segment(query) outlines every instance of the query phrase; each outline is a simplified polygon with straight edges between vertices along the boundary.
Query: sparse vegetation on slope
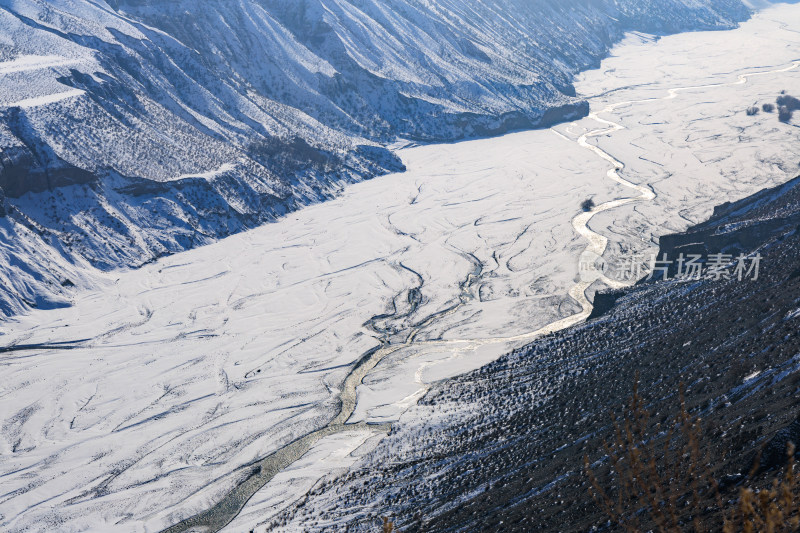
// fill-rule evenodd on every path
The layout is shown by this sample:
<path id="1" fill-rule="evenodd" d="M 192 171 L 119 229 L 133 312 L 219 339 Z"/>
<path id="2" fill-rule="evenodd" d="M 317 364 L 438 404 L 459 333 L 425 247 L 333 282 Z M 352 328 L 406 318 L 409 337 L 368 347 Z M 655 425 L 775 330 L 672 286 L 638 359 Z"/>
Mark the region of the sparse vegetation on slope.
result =
<path id="1" fill-rule="evenodd" d="M 778 117 L 781 122 L 790 122 L 793 116 L 793 112 L 800 109 L 800 100 L 790 95 L 783 91 L 776 101 L 778 108 Z"/>
<path id="2" fill-rule="evenodd" d="M 605 456 L 594 464 L 585 456 L 585 471 L 590 483 L 589 493 L 614 524 L 627 532 L 654 531 L 665 533 L 720 531 L 727 533 L 742 532 L 794 532 L 800 524 L 800 473 L 795 471 L 793 442 L 787 443 L 783 474 L 769 481 L 769 476 L 759 475 L 759 458 L 755 461 L 747 476 L 724 476 L 725 457 L 708 454 L 712 447 L 705 440 L 711 438 L 702 418 L 687 411 L 682 389 L 678 397 L 680 408 L 676 417 L 659 423 L 647 409 L 644 399 L 638 394 L 638 383 L 622 419 L 612 418 L 613 441 L 604 443 Z M 664 406 L 649 405 L 655 412 Z"/>

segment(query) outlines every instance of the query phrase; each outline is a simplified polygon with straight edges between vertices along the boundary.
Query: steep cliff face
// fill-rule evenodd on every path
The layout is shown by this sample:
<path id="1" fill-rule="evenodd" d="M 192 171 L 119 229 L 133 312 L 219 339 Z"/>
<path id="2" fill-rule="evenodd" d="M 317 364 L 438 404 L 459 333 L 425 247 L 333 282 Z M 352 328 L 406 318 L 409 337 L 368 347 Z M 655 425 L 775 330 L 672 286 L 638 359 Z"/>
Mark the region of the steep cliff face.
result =
<path id="1" fill-rule="evenodd" d="M 1 251 L 8 265 L 13 255 L 19 263 L 0 293 L 4 312 L 17 312 L 28 307 L 26 294 L 58 294 L 57 301 L 69 301 L 61 289 L 42 284 L 43 278 L 66 278 L 73 265 L 84 262 L 96 268 L 134 267 L 159 256 L 197 246 L 268 221 L 298 207 L 334 196 L 348 183 L 403 169 L 399 159 L 384 147 L 393 140 L 446 141 L 544 125 L 587 113 L 588 106 L 575 96 L 570 80 L 577 71 L 596 64 L 625 30 L 668 31 L 732 27 L 749 13 L 738 0 L 587 1 L 343 0 L 210 0 L 206 2 L 139 0 L 0 0 L 0 179 L 9 231 L 27 233 L 32 257 L 13 241 Z M 42 272 L 44 249 L 58 257 Z"/>

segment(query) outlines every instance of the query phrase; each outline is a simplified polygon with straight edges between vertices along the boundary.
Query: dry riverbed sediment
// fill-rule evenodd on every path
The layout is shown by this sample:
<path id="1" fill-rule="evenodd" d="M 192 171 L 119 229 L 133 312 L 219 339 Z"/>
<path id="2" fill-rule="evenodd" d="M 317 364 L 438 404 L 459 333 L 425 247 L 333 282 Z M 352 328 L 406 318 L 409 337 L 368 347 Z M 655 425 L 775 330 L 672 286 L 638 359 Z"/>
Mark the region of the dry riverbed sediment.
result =
<path id="1" fill-rule="evenodd" d="M 412 147 L 400 151 L 409 171 L 354 185 L 336 200 L 307 208 L 274 224 L 128 272 L 99 276 L 97 290 L 79 295 L 73 308 L 35 312 L 3 325 L 2 344 L 34 347 L 1 354 L 4 438 L 0 444 L 0 527 L 13 532 L 57 521 L 69 528 L 111 531 L 157 531 L 221 505 L 226 508 L 209 526 L 237 531 L 253 529 L 329 472 L 347 467 L 414 403 L 432 382 L 479 367 L 544 331 L 578 322 L 588 314 L 591 293 L 601 282 L 581 280 L 578 259 L 588 248 L 608 260 L 627 253 L 650 253 L 658 236 L 707 218 L 712 206 L 789 179 L 797 170 L 797 128 L 766 113 L 750 118 L 743 111 L 756 101 L 768 101 L 800 79 L 794 61 L 800 35 L 781 27 L 789 21 L 800 25 L 800 7 L 781 6 L 767 10 L 733 32 L 680 35 L 657 40 L 631 35 L 599 69 L 582 75 L 578 90 L 591 97 L 593 116 L 553 128 L 443 146 Z M 70 351 L 35 349 L 70 341 Z M 595 211 L 582 214 L 580 203 L 593 197 Z"/>

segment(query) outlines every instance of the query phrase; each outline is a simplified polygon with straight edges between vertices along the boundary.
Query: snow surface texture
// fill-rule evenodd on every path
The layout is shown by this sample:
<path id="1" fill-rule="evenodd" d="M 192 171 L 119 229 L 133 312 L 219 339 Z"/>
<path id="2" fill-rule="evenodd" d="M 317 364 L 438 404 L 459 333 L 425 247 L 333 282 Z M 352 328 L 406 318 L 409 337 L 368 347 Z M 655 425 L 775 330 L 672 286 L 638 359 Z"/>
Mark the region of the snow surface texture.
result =
<path id="1" fill-rule="evenodd" d="M 304 205 L 335 196 L 347 184 L 401 168 L 400 162 L 381 145 L 399 138 L 430 141 L 496 134 L 585 114 L 586 104 L 573 96 L 572 75 L 597 63 L 627 29 L 665 32 L 703 28 L 730 28 L 750 14 L 738 0 L 505 1 L 427 0 L 213 0 L 202 2 L 129 0 L 0 0 L 0 243 L 0 316 L 70 304 L 73 286 L 88 288 L 86 268 L 136 267 L 161 256 L 198 246 L 264 223 Z"/>
<path id="2" fill-rule="evenodd" d="M 626 249 L 649 251 L 655 238 L 706 218 L 713 205 L 785 180 L 797 170 L 797 128 L 767 114 L 747 118 L 745 110 L 756 101 L 767 101 L 800 78 L 793 64 L 800 34 L 781 28 L 800 26 L 800 7 L 770 9 L 734 32 L 681 35 L 655 41 L 645 36 L 629 37 L 598 70 L 586 73 L 578 83 L 600 115 L 627 128 L 597 138 L 581 136 L 609 126 L 590 118 L 555 128 L 449 145 L 408 148 L 399 152 L 409 171 L 353 185 L 335 200 L 306 208 L 269 225 L 123 273 L 94 273 L 88 282 L 96 289 L 77 291 L 73 308 L 34 311 L 3 324 L 4 345 L 16 348 L 0 354 L 3 370 L 0 460 L 0 529 L 11 531 L 157 531 L 212 506 L 253 471 L 249 464 L 330 423 L 343 409 L 339 396 L 355 363 L 382 342 L 389 347 L 359 388 L 351 422 L 396 422 L 435 381 L 473 369 L 524 343 L 532 331 L 582 310 L 567 294 L 579 278 L 577 259 L 588 243 L 572 226 L 583 199 L 592 196 L 597 205 L 638 195 L 635 190 L 607 178 L 610 162 L 576 142 L 596 143 L 626 166 L 619 175 L 642 188 L 652 184 L 656 197 L 595 215 L 589 228 L 608 238 L 607 259 Z M 315 442 L 309 452 L 260 491 L 228 530 L 250 530 L 306 491 L 326 472 L 349 464 L 376 444 L 375 431 L 356 426 Z M 650 98 L 655 100 L 600 113 L 612 103 Z M 670 99 L 669 89 L 711 84 L 731 85 L 682 91 Z M 739 74 L 784 70 L 739 83 Z"/>
<path id="3" fill-rule="evenodd" d="M 703 34 L 669 37 L 656 42 L 646 36 L 632 36 L 614 50 L 614 57 L 603 62 L 602 69 L 583 74 L 576 85 L 583 94 L 599 94 L 590 101 L 596 112 L 583 121 L 554 128 L 575 141 L 601 124 L 620 123 L 624 129 L 611 128 L 608 135 L 599 139 L 599 145 L 626 164 L 621 176 L 652 187 L 656 194 L 652 201 L 630 204 L 595 216 L 590 226 L 610 239 L 606 259 L 628 252 L 647 252 L 642 242 L 708 219 L 716 202 L 742 197 L 796 175 L 800 158 L 797 126 L 782 127 L 774 114 L 748 118 L 745 111 L 750 105 L 773 101 L 781 88 L 792 89 L 800 80 L 797 58 L 800 8 L 784 6 L 764 12 L 739 30 L 726 35 Z M 448 475 L 467 477 L 484 450 L 476 449 L 468 460 L 447 455 L 448 444 L 440 441 L 439 427 L 454 430 L 446 436 L 458 439 L 457 432 L 475 436 L 470 420 L 492 418 L 487 406 L 443 401 L 439 405 L 414 407 L 399 419 L 397 432 L 372 454 L 369 446 L 353 447 L 356 475 L 343 481 L 333 476 L 318 484 L 314 494 L 277 521 L 264 520 L 279 503 L 279 482 L 261 492 L 228 531 L 244 529 L 260 531 L 337 530 L 371 531 L 387 511 L 399 509 L 413 491 L 405 491 L 401 475 L 424 486 L 415 496 L 430 488 L 437 495 L 423 512 L 424 520 L 449 511 L 478 494 L 459 493 L 460 500 L 448 491 Z M 521 357 L 541 381 L 542 389 L 519 393 L 543 403 L 549 390 L 561 379 L 569 381 L 572 376 L 556 371 L 562 360 L 553 363 L 553 375 L 544 356 L 540 366 L 526 354 Z M 396 484 L 391 478 L 378 489 L 369 486 L 371 472 L 379 477 L 391 470 L 392 461 L 398 461 Z M 475 513 L 475 519 L 505 502 L 489 501 L 485 507 L 467 507 L 463 514 Z M 309 486 L 315 475 L 314 465 L 298 463 L 295 478 L 308 471 Z M 398 515 L 401 524 L 414 520 L 416 509 L 412 504 Z M 512 434 L 486 445 L 513 448 Z M 329 453 L 340 457 L 342 443 L 330 443 Z M 414 473 L 416 461 L 430 461 L 425 470 Z M 580 372 L 591 373 L 592 361 L 583 360 Z M 514 391 L 504 390 L 503 401 L 512 404 Z M 552 485 L 538 487 L 544 493 L 563 480 L 551 478 Z M 643 76 L 645 65 L 659 73 L 654 82 L 651 72 Z M 767 65 L 760 59 L 767 49 L 771 57 Z M 481 377 L 469 376 L 464 381 L 474 380 L 480 389 Z M 347 499 L 360 490 L 369 496 Z M 498 417 L 506 419 L 510 412 L 500 409 Z M 445 383 L 438 389 L 446 395 L 449 389 Z M 521 500 L 534 494 L 516 493 Z M 425 438 L 435 439 L 426 450 Z M 511 471 L 495 470 L 498 477 Z M 523 460 L 538 462 L 536 455 Z"/>
<path id="4" fill-rule="evenodd" d="M 609 518 L 587 492 L 583 461 L 586 455 L 603 486 L 608 486 L 608 462 L 603 443 L 614 439 L 614 427 L 609 421 L 636 382 L 652 418 L 646 435 L 660 434 L 681 409 L 675 391 L 684 387 L 688 410 L 710 428 L 697 447 L 722 479 L 748 475 L 757 451 L 762 450 L 761 470 L 784 464 L 787 441 L 797 437 L 797 392 L 800 381 L 800 341 L 796 308 L 800 298 L 800 177 L 716 210 L 713 218 L 685 233 L 663 237 L 659 251 L 674 257 L 679 253 L 761 253 L 762 259 L 759 279 L 715 278 L 646 283 L 618 292 L 618 305 L 597 320 L 545 337 L 478 370 L 438 384 L 367 458 L 343 476 L 331 476 L 265 527 L 270 531 L 367 532 L 380 531 L 381 516 L 390 516 L 401 531 L 460 531 L 551 532 L 603 530 Z M 706 517 L 702 531 L 721 531 L 721 524 Z M 643 523 L 636 531 L 649 531 L 657 526 Z"/>

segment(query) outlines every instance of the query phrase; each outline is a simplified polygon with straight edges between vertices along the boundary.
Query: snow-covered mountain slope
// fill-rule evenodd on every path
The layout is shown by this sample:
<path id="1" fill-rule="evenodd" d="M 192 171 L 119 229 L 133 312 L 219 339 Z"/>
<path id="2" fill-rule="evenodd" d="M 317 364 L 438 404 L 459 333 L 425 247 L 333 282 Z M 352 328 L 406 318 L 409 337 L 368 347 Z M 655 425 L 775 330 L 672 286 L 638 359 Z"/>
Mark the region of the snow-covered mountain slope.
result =
<path id="1" fill-rule="evenodd" d="M 213 508 L 254 471 L 254 463 L 284 450 L 284 445 L 337 419 L 347 403 L 353 422 L 396 421 L 435 381 L 475 369 L 530 339 L 532 331 L 581 309 L 569 296 L 587 240 L 573 226 L 582 199 L 593 196 L 598 206 L 636 193 L 608 178 L 609 162 L 575 141 L 608 125 L 586 117 L 557 127 L 459 143 L 413 147 L 400 152 L 410 171 L 352 185 L 339 197 L 213 244 L 159 260 L 134 271 L 103 274 L 101 287 L 79 292 L 72 308 L 35 311 L 4 322 L 0 359 L 4 379 L 0 391 L 0 529 L 4 531 L 158 531 Z M 782 29 L 778 20 L 796 28 L 797 9 L 759 15 L 738 30 L 669 37 L 656 41 L 632 34 L 597 71 L 585 72 L 580 83 L 598 110 L 621 101 L 647 100 L 601 116 L 628 129 L 589 138 L 626 163 L 624 177 L 654 189 L 658 198 L 598 214 L 590 225 L 609 239 L 609 260 L 635 238 L 641 247 L 668 228 L 685 228 L 686 220 L 716 202 L 787 180 L 779 165 L 796 170 L 796 129 L 771 114 L 745 115 L 752 102 L 774 101 L 776 87 L 791 87 L 800 72 L 793 65 L 799 34 Z M 373 435 L 354 423 L 281 472 L 259 492 L 227 531 L 264 531 L 263 524 L 338 465 L 352 464 L 351 450 Z M 394 349 L 357 387 L 351 377 L 384 342 Z M 669 94 L 675 87 L 710 86 L 706 89 Z"/>
<path id="2" fill-rule="evenodd" d="M 576 72 L 596 63 L 625 31 L 634 29 L 664 32 L 703 28 L 730 28 L 749 14 L 738 0 L 523 1 L 407 0 L 210 0 L 206 2 L 134 0 L 0 0 L 0 229 L 4 246 L 0 247 L 0 314 L 9 315 L 31 307 L 45 308 L 69 304 L 71 285 L 88 285 L 92 268 L 134 267 L 159 256 L 193 247 L 270 220 L 300 206 L 336 195 L 345 184 L 401 168 L 399 160 L 383 146 L 396 139 L 449 140 L 541 125 L 586 112 L 586 105 L 575 97 L 570 81 Z"/>

